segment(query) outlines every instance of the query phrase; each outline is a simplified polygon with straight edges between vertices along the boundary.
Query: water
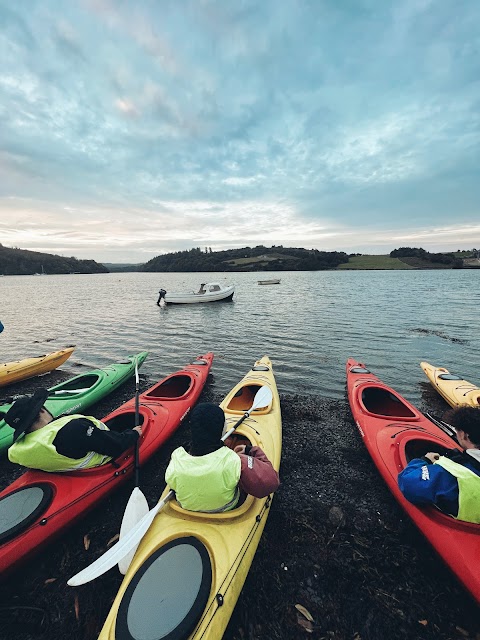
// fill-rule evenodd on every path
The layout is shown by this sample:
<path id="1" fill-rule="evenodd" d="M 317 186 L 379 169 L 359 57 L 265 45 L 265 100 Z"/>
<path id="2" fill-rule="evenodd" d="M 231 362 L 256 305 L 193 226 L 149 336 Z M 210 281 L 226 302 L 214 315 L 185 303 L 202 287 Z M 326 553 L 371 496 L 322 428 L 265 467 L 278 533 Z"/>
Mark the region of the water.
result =
<path id="1" fill-rule="evenodd" d="M 125 355 L 143 350 L 151 352 L 141 370 L 152 383 L 187 363 L 195 356 L 210 350 L 215 352 L 213 369 L 217 391 L 225 394 L 247 371 L 255 360 L 267 353 L 273 361 L 280 393 L 318 394 L 335 398 L 344 398 L 346 360 L 350 355 L 366 363 L 373 372 L 413 402 L 419 402 L 426 379 L 419 366 L 421 360 L 443 366 L 475 383 L 480 384 L 480 359 L 478 310 L 480 301 L 479 270 L 436 270 L 432 271 L 358 271 L 201 274 L 120 273 L 87 275 L 17 276 L 5 277 L 0 280 L 2 306 L 0 314 L 5 330 L 0 335 L 0 363 L 44 354 L 73 344 L 77 347 L 73 355 L 61 368 L 73 374 L 121 360 Z M 233 302 L 159 307 L 155 304 L 160 286 L 171 292 L 197 290 L 200 283 L 211 280 L 237 284 Z M 281 277 L 281 285 L 258 286 L 257 279 Z"/>

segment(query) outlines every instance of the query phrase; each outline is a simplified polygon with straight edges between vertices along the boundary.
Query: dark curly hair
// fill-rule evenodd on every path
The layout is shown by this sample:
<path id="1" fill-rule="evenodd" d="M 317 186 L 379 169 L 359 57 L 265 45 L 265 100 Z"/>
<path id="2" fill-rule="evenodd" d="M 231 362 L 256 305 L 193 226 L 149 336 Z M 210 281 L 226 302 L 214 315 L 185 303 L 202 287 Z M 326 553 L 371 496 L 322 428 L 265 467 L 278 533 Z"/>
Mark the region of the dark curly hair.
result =
<path id="1" fill-rule="evenodd" d="M 470 440 L 480 448 L 480 407 L 476 407 L 468 405 L 462 405 L 447 412 L 444 417 L 444 420 L 456 428 L 464 431 L 468 435 Z"/>

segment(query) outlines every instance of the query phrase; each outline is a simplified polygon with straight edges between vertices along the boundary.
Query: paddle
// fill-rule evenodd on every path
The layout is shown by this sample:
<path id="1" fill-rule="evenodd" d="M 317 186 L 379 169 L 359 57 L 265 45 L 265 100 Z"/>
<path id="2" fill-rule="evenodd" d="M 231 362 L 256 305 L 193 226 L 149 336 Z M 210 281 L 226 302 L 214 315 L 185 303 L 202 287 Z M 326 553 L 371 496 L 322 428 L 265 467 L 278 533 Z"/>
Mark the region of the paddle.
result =
<path id="1" fill-rule="evenodd" d="M 425 412 L 425 416 L 452 438 L 453 440 L 457 441 L 456 436 L 456 428 L 449 424 L 427 412 Z"/>
<path id="2" fill-rule="evenodd" d="M 122 540 L 150 510 L 145 496 L 139 487 L 140 466 L 139 461 L 139 448 L 140 438 L 138 438 L 135 447 L 135 486 L 128 501 L 121 524 L 119 539 Z M 118 562 L 119 571 L 123 574 L 126 573 L 136 551 L 136 546 Z M 135 403 L 135 426 L 139 426 L 139 382 L 138 365 L 136 362 L 135 369 L 136 386 Z"/>
<path id="3" fill-rule="evenodd" d="M 136 548 L 152 523 L 155 517 L 174 496 L 174 491 L 171 490 L 165 497 L 138 522 L 137 526 L 130 530 L 123 539 L 119 541 L 93 563 L 68 580 L 67 584 L 70 586 L 78 586 L 91 581 L 98 577 L 110 569 L 135 547 Z M 253 410 L 270 405 L 272 398 L 272 392 L 269 387 L 263 386 L 257 391 L 252 405 L 227 433 L 222 436 L 222 441 L 226 440 L 250 414 Z"/>
<path id="4" fill-rule="evenodd" d="M 92 387 L 87 387 L 89 388 L 73 389 L 63 389 L 54 391 L 54 394 L 58 395 L 59 394 L 64 394 L 68 393 L 75 394 L 87 391 Z"/>

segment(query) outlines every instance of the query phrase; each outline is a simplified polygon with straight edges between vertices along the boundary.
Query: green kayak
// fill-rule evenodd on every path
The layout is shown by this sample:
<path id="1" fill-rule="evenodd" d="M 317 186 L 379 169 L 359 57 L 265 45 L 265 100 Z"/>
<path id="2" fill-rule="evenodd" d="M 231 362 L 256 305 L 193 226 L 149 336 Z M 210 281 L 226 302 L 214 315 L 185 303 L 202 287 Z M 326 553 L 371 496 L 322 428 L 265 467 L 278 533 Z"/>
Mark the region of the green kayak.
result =
<path id="1" fill-rule="evenodd" d="M 134 374 L 136 362 L 140 368 L 148 354 L 147 350 L 131 356 L 124 361 L 81 374 L 48 389 L 49 396 L 44 404 L 53 417 L 57 417 L 63 414 L 80 413 L 116 389 Z M 5 451 L 12 444 L 14 430 L 6 424 L 4 420 L 0 420 L 0 452 Z M 11 404 L 0 405 L 0 411 L 7 412 Z"/>

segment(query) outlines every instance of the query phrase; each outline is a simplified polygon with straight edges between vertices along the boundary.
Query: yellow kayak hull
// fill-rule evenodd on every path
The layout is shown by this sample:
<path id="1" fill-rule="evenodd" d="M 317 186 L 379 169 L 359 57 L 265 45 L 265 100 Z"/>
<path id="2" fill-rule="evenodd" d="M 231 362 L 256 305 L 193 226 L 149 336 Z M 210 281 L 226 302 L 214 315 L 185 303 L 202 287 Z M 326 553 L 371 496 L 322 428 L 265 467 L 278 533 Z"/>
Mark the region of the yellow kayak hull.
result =
<path id="1" fill-rule="evenodd" d="M 156 517 L 139 547 L 116 597 L 99 638 L 112 640 L 121 637 L 137 637 L 135 631 L 125 630 L 129 613 L 122 613 L 132 600 L 132 592 L 138 579 L 137 572 L 145 571 L 144 563 L 152 563 L 151 554 L 161 553 L 165 546 L 180 539 L 188 540 L 197 539 L 208 553 L 207 561 L 211 568 L 210 588 L 202 606 L 189 628 L 169 637 L 181 638 L 219 640 L 223 635 L 243 586 L 267 520 L 272 497 L 260 499 L 248 495 L 243 504 L 229 512 L 212 514 L 184 511 L 176 501 L 170 501 Z M 255 363 L 251 371 L 233 388 L 220 405 L 224 409 L 227 423 L 226 430 L 230 429 L 252 404 L 255 394 L 262 385 L 270 387 L 273 397 L 271 404 L 267 407 L 256 410 L 238 428 L 234 435 L 261 447 L 268 457 L 275 469 L 279 470 L 282 444 L 280 401 L 270 361 L 266 356 Z M 174 579 L 159 571 L 159 578 L 154 591 L 165 591 L 167 597 L 171 597 L 169 581 Z M 150 637 L 164 637 L 153 622 L 146 633 Z M 138 609 L 143 616 L 150 607 L 139 604 Z M 158 602 L 162 602 L 162 596 L 157 594 Z M 161 497 L 167 496 L 168 486 Z M 182 585 L 176 587 L 183 593 Z"/>
<path id="2" fill-rule="evenodd" d="M 4 386 L 32 377 L 49 372 L 63 364 L 73 353 L 75 347 L 70 347 L 65 349 L 41 356 L 8 363 L 0 364 L 0 387 Z"/>
<path id="3" fill-rule="evenodd" d="M 421 362 L 421 367 L 433 386 L 449 405 L 453 407 L 463 405 L 480 406 L 480 388 L 465 380 L 450 373 L 446 368 L 433 366 L 427 362 Z"/>

